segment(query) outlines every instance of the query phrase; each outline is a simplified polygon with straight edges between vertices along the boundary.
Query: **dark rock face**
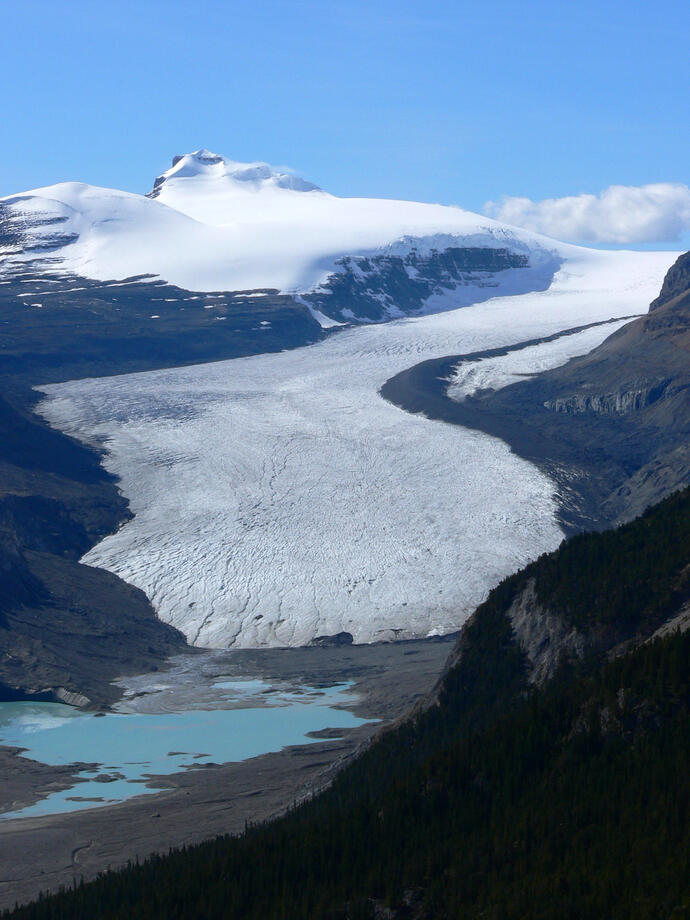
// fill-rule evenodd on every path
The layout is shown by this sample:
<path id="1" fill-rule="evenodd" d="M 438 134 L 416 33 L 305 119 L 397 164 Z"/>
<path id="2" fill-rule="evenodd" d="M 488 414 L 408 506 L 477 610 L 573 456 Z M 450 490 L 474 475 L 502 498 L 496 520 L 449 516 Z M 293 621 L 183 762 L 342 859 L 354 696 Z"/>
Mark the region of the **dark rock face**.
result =
<path id="1" fill-rule="evenodd" d="M 327 635 L 314 637 L 309 645 L 321 647 L 335 647 L 353 645 L 353 637 L 351 633 L 343 631 L 333 635 Z"/>
<path id="2" fill-rule="evenodd" d="M 476 294 L 475 301 L 494 296 L 498 281 L 495 275 L 508 269 L 528 269 L 529 256 L 502 248 L 468 247 L 455 247 L 433 252 L 423 257 L 414 250 L 403 256 L 385 255 L 366 257 L 344 257 L 338 261 L 338 268 L 317 291 L 304 295 L 304 299 L 326 316 L 341 322 L 358 321 L 378 322 L 404 315 L 413 315 L 420 312 L 426 299 L 432 295 L 452 291 L 464 286 L 472 286 Z M 481 288 L 486 289 L 486 298 L 481 297 Z"/>
<path id="3" fill-rule="evenodd" d="M 155 178 L 152 190 L 145 196 L 154 199 L 158 197 L 160 192 L 160 189 L 167 179 L 162 175 Z M 173 168 L 185 157 L 182 155 L 175 155 L 172 159 L 172 166 Z M 217 158 L 218 162 L 222 158 Z"/>
<path id="4" fill-rule="evenodd" d="M 265 289 L 262 297 L 247 297 L 247 292 L 190 292 L 148 276 L 105 282 L 44 272 L 39 279 L 30 267 L 23 266 L 7 284 L 0 285 L 0 320 L 4 342 L 0 354 L 0 376 L 34 385 L 88 376 L 103 376 L 275 351 L 317 342 L 325 335 L 306 307 L 289 296 Z"/>
<path id="5" fill-rule="evenodd" d="M 589 395 L 576 394 L 568 397 L 560 397 L 545 401 L 545 407 L 554 411 L 574 415 L 594 412 L 603 415 L 621 415 L 642 410 L 661 399 L 670 397 L 679 388 L 671 378 L 660 380 L 639 379 L 638 386 L 632 389 L 603 394 Z"/>
<path id="6" fill-rule="evenodd" d="M 42 584 L 30 570 L 21 551 L 20 542 L 11 531 L 5 531 L 0 536 L 0 584 L 2 591 L 0 598 L 0 631 L 9 628 L 8 614 L 12 609 L 26 605 L 34 601 L 40 602 L 47 599 L 48 593 Z"/>
<path id="7" fill-rule="evenodd" d="M 184 637 L 157 619 L 145 595 L 110 574 L 49 553 L 22 551 L 18 567 L 24 578 L 25 589 L 22 595 L 15 594 L 0 630 L 0 699 L 39 699 L 67 702 L 74 705 L 102 705 L 114 702 L 121 693 L 109 682 L 123 673 L 157 669 L 166 657 L 185 650 Z M 5 557 L 6 543 L 2 540 L 0 550 Z"/>
<path id="8" fill-rule="evenodd" d="M 668 271 L 663 283 L 660 294 L 650 305 L 650 314 L 679 296 L 690 296 L 690 252 L 682 255 Z"/>
<path id="9" fill-rule="evenodd" d="M 67 217 L 14 214 L 7 205 L 20 199 L 12 199 L 6 203 L 0 203 L 0 246 L 3 250 L 3 260 L 10 261 L 13 253 L 35 253 L 37 258 L 42 257 L 45 265 L 45 255 L 75 242 L 78 238 L 77 233 L 59 233 L 59 226 L 67 222 Z M 54 232 L 42 232 L 39 239 L 33 239 L 30 231 L 44 227 L 56 227 Z"/>
<path id="10" fill-rule="evenodd" d="M 154 181 L 152 190 L 150 192 L 146 193 L 146 197 L 153 199 L 158 197 L 160 193 L 160 189 L 165 182 L 165 177 L 161 175 L 155 178 Z M 175 158 L 173 161 L 173 165 L 175 165 Z"/>
<path id="11" fill-rule="evenodd" d="M 24 394 L 16 391 L 0 403 L 0 699 L 32 698 L 65 701 L 78 705 L 110 703 L 120 694 L 108 681 L 127 671 L 156 667 L 163 658 L 185 648 L 184 637 L 157 619 L 144 594 L 106 572 L 77 563 L 81 555 L 98 539 L 115 529 L 129 513 L 113 479 L 101 469 L 98 455 L 45 426 L 23 401 Z"/>

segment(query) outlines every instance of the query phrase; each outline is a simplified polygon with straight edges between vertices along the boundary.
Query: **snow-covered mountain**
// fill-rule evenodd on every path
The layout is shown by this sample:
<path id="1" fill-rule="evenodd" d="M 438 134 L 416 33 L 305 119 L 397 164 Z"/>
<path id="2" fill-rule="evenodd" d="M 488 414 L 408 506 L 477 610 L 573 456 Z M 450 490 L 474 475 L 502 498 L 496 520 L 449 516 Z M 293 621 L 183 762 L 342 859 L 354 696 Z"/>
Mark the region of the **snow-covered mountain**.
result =
<path id="1" fill-rule="evenodd" d="M 30 267 L 32 272 L 47 270 L 101 280 L 114 280 L 152 274 L 189 291 L 246 291 L 271 288 L 301 297 L 324 322 L 374 321 L 463 306 L 492 296 L 546 289 L 564 259 L 577 257 L 580 250 L 454 207 L 395 200 L 336 197 L 307 181 L 263 163 L 238 163 L 203 149 L 173 159 L 173 166 L 156 179 L 153 190 L 146 196 L 74 182 L 61 183 L 0 199 L 0 274 L 9 275 Z"/>

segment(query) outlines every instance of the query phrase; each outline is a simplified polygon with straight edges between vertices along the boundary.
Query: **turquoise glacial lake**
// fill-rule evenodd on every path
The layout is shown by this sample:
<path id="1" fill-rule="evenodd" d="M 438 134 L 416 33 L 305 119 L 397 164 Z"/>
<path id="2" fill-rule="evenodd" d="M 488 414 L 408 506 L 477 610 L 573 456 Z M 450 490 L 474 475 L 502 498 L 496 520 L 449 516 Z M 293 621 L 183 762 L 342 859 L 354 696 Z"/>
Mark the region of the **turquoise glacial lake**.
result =
<path id="1" fill-rule="evenodd" d="M 367 721 L 338 706 L 353 702 L 346 683 L 327 688 L 304 687 L 280 690 L 260 680 L 215 682 L 225 708 L 191 709 L 186 711 L 155 713 L 109 713 L 100 717 L 57 703 L 16 702 L 0 704 L 0 745 L 25 748 L 24 756 L 49 765 L 90 764 L 71 788 L 53 793 L 28 807 L 0 815 L 2 819 L 53 814 L 118 803 L 137 795 L 158 792 L 164 784 L 147 786 L 153 776 L 162 776 L 200 767 L 205 764 L 235 762 L 282 749 L 286 746 L 316 741 L 307 734 L 328 728 L 339 729 L 353 728 Z"/>

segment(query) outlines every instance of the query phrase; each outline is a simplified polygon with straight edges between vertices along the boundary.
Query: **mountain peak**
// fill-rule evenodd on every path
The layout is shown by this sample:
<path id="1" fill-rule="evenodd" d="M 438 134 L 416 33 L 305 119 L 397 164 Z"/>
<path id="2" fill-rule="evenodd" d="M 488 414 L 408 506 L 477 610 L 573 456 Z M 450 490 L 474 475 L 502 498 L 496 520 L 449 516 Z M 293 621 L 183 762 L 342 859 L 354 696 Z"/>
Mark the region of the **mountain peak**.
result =
<path id="1" fill-rule="evenodd" d="M 171 167 L 155 179 L 153 188 L 147 197 L 154 198 L 159 196 L 164 185 L 172 180 L 216 180 L 226 185 L 237 183 L 242 185 L 248 191 L 271 187 L 301 192 L 320 191 L 318 186 L 286 170 L 261 161 L 247 163 L 235 161 L 203 148 L 190 153 L 174 156 Z"/>

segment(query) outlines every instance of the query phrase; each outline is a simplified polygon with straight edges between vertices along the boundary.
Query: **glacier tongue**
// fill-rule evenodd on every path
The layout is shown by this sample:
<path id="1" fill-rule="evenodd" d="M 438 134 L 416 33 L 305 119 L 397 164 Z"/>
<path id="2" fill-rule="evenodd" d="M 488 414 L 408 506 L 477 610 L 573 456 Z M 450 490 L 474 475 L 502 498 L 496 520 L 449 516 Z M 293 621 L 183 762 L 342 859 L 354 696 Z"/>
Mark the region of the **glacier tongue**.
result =
<path id="1" fill-rule="evenodd" d="M 493 438 L 405 413 L 382 400 L 377 391 L 388 377 L 423 359 L 510 344 L 589 322 L 642 311 L 655 294 L 672 257 L 663 253 L 584 253 L 569 262 L 546 292 L 499 298 L 463 310 L 340 332 L 321 344 L 288 352 L 171 370 L 48 386 L 42 411 L 52 423 L 77 436 L 107 445 L 106 466 L 118 475 L 135 517 L 91 550 L 83 561 L 109 569 L 146 591 L 160 617 L 181 629 L 193 643 L 203 646 L 297 645 L 319 636 L 348 631 L 358 643 L 456 630 L 493 584 L 540 553 L 554 548 L 561 539 L 552 481 Z M 603 327 L 586 338 L 591 345 L 608 334 Z"/>

